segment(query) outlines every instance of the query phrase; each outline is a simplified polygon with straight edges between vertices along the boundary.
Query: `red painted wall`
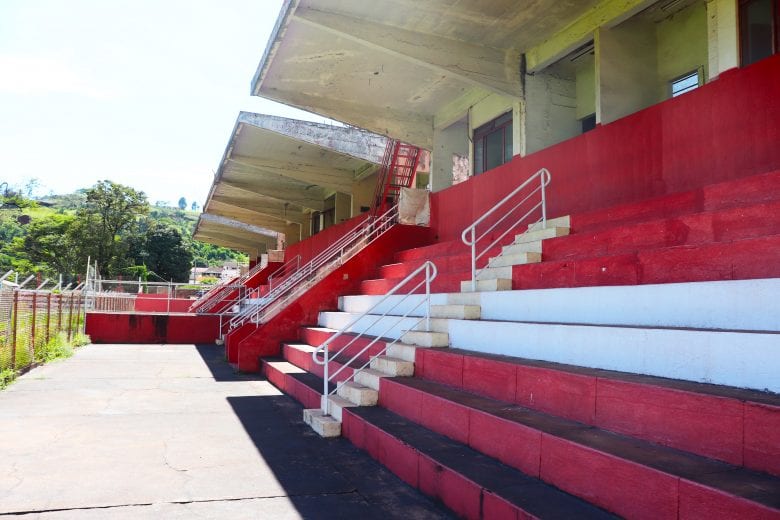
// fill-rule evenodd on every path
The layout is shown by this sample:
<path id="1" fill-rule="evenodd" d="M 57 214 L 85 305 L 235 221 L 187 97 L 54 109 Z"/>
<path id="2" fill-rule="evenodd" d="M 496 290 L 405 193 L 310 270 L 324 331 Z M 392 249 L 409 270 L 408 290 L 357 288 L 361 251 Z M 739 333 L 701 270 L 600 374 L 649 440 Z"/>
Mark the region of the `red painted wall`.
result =
<path id="1" fill-rule="evenodd" d="M 287 247 L 285 251 L 285 261 L 289 261 L 297 255 L 301 254 L 301 264 L 305 264 L 330 245 L 335 242 L 367 218 L 368 213 L 364 213 L 346 221 L 332 226 L 308 238 Z"/>
<path id="2" fill-rule="evenodd" d="M 258 356 L 270 356 L 279 354 L 281 341 L 299 339 L 301 325 L 316 323 L 319 311 L 336 309 L 338 297 L 345 294 L 358 294 L 361 281 L 377 274 L 379 266 L 391 261 L 396 251 L 429 244 L 431 240 L 430 228 L 397 225 L 376 241 L 310 289 L 269 322 L 259 327 L 248 324 L 229 335 L 226 340 L 226 349 L 228 360 L 233 363 L 237 363 L 240 371 L 258 371 Z"/>
<path id="3" fill-rule="evenodd" d="M 140 312 L 178 312 L 187 313 L 194 300 L 182 298 L 168 300 L 165 295 L 138 295 L 135 301 L 135 311 Z"/>
<path id="4" fill-rule="evenodd" d="M 111 313 L 91 312 L 86 315 L 86 332 L 91 338 L 94 343 L 111 343 L 170 344 L 213 343 L 218 336 L 219 318 L 215 316 L 152 314 L 132 313 Z"/>
<path id="5" fill-rule="evenodd" d="M 691 92 L 651 107 L 572 139 L 525 157 L 517 157 L 509 163 L 431 196 L 432 224 L 441 241 L 458 239 L 462 231 L 509 191 L 543 166 L 552 173 L 552 182 L 548 189 L 548 215 L 553 216 L 577 213 L 641 199 L 698 188 L 705 185 L 770 171 L 780 168 L 780 54 L 745 68 L 725 72 L 716 80 Z"/>

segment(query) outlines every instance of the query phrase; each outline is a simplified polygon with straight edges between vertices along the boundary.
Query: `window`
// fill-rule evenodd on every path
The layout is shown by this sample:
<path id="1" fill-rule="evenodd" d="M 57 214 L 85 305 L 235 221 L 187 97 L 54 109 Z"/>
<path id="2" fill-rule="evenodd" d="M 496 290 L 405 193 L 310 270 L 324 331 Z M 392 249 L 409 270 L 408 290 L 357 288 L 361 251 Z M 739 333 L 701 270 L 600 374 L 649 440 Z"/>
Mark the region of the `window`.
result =
<path id="1" fill-rule="evenodd" d="M 675 97 L 693 90 L 700 86 L 701 82 L 701 75 L 699 70 L 695 70 L 671 81 L 670 82 L 671 97 Z"/>
<path id="2" fill-rule="evenodd" d="M 743 66 L 748 65 L 770 56 L 780 50 L 780 32 L 778 28 L 780 15 L 780 0 L 740 0 L 739 8 L 740 28 L 740 40 L 741 62 Z"/>
<path id="3" fill-rule="evenodd" d="M 474 173 L 479 174 L 503 164 L 511 160 L 513 154 L 512 135 L 512 113 L 509 112 L 474 130 Z"/>
<path id="4" fill-rule="evenodd" d="M 592 130 L 596 128 L 596 115 L 595 113 L 581 119 L 581 129 L 583 134 Z"/>

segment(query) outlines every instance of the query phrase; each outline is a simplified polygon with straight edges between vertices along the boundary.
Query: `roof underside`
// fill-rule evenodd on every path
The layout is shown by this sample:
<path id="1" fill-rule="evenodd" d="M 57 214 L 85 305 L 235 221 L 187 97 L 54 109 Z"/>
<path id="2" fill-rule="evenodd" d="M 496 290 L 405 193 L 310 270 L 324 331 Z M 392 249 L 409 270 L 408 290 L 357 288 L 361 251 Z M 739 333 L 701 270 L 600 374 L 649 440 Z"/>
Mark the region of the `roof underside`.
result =
<path id="1" fill-rule="evenodd" d="M 312 111 L 380 133 L 393 136 L 430 149 L 435 121 L 461 100 L 461 104 L 495 93 L 510 97 L 521 96 L 520 66 L 522 53 L 573 22 L 595 6 L 598 0 L 539 0 L 532 2 L 497 0 L 486 2 L 439 0 L 419 1 L 397 0 L 378 3 L 353 0 L 301 0 L 286 2 L 253 83 L 253 93 Z"/>
<path id="2" fill-rule="evenodd" d="M 289 233 L 291 224 L 308 225 L 310 212 L 323 210 L 326 198 L 335 192 L 351 193 L 356 181 L 374 172 L 383 155 L 386 141 L 384 137 L 350 127 L 333 126 L 259 114 L 241 113 L 238 119 L 204 207 L 204 217 L 212 216 L 254 227 L 254 236 L 244 238 L 256 241 L 264 232 L 274 236 L 276 232 Z M 220 222 L 220 235 L 213 230 L 218 224 L 207 218 L 200 218 L 194 238 L 212 243 L 227 242 L 225 222 Z M 241 230 L 234 226 L 233 230 L 237 235 Z"/>

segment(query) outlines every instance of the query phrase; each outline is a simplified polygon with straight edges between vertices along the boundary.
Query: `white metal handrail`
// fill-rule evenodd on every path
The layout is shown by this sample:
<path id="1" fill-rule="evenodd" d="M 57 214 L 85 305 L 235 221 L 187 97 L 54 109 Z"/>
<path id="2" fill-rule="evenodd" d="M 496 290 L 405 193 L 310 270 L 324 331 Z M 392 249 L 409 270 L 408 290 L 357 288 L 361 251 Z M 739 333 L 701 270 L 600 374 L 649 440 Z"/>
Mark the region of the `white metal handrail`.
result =
<path id="1" fill-rule="evenodd" d="M 551 175 L 545 167 L 539 170 L 486 212 L 478 219 L 463 231 L 461 236 L 463 243 L 471 248 L 471 283 L 472 291 L 476 290 L 477 277 L 479 273 L 477 269 L 477 261 L 486 254 L 508 234 L 515 229 L 537 210 L 541 208 L 541 217 L 534 222 L 541 222 L 546 228 L 546 186 L 550 183 Z M 536 193 L 540 193 L 540 200 L 535 204 L 520 218 L 508 224 L 507 228 L 496 238 L 483 247 L 481 252 L 477 252 L 479 242 L 486 238 L 500 225 L 509 219 L 513 212 L 532 198 Z M 484 222 L 500 208 L 506 209 L 502 216 L 489 226 L 477 236 L 477 227 Z M 508 203 L 520 192 L 538 180 L 539 184 L 524 197 L 508 209 L 503 207 Z"/>
<path id="2" fill-rule="evenodd" d="M 277 286 L 280 282 L 280 279 L 284 281 L 285 273 L 289 275 L 300 269 L 301 255 L 299 254 L 293 258 L 286 262 L 275 271 L 268 278 L 268 289 L 270 293 L 274 286 L 275 281 Z M 294 270 L 292 267 L 294 264 Z"/>
<path id="3" fill-rule="evenodd" d="M 293 300 L 310 287 L 314 283 L 334 270 L 381 236 L 391 228 L 397 220 L 397 206 L 394 206 L 381 216 L 370 218 L 360 223 L 304 265 L 281 281 L 266 296 L 242 309 L 228 322 L 229 330 L 233 330 L 250 321 L 258 325 L 264 323 L 280 312 Z"/>
<path id="4" fill-rule="evenodd" d="M 431 282 L 437 277 L 438 271 L 434 263 L 430 261 L 426 261 L 394 287 L 376 303 L 330 337 L 312 352 L 314 362 L 324 367 L 323 386 L 321 405 L 323 411 L 329 415 L 329 396 L 337 392 L 337 388 L 330 390 L 330 384 L 342 371 L 353 363 L 384 337 L 387 333 L 418 309 L 421 305 L 425 304 L 424 314 L 409 330 L 415 330 L 418 325 L 425 321 L 425 331 L 430 331 L 430 292 Z M 391 315 L 391 324 L 378 334 L 372 333 L 373 339 L 332 374 L 329 373 L 329 364 L 331 360 L 339 357 L 376 325 L 424 285 L 425 287 L 425 296 L 421 301 L 401 315 Z M 375 320 L 361 332 L 353 336 L 351 340 L 334 354 L 330 354 L 330 346 L 334 341 L 348 332 L 358 323 L 369 315 Z M 396 295 L 401 289 L 424 271 L 424 278 L 406 292 L 400 294 L 404 296 L 388 309 L 379 315 L 371 314 L 391 296 Z M 360 372 L 369 366 L 372 360 L 384 354 L 389 347 L 400 341 L 400 337 L 390 342 L 386 342 L 384 347 L 378 352 L 372 356 L 349 376 L 337 384 L 343 384 L 352 380 Z M 318 358 L 321 353 L 322 359 Z"/>

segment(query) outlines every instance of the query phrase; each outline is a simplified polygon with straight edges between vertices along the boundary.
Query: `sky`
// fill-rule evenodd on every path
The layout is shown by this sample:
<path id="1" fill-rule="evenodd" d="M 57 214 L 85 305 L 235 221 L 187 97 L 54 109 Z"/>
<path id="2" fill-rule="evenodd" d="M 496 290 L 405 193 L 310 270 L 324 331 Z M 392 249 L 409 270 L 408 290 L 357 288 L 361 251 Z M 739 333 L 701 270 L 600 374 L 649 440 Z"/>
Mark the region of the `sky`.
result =
<path id="1" fill-rule="evenodd" d="M 35 194 L 66 193 L 91 186 L 104 178 L 144 191 L 151 202 L 163 201 L 175 205 L 180 197 L 203 204 L 239 112 L 243 110 L 322 122 L 326 119 L 250 95 L 250 84 L 280 9 L 282 0 L 0 0 L 0 181 L 20 188 L 35 178 L 39 184 Z"/>

